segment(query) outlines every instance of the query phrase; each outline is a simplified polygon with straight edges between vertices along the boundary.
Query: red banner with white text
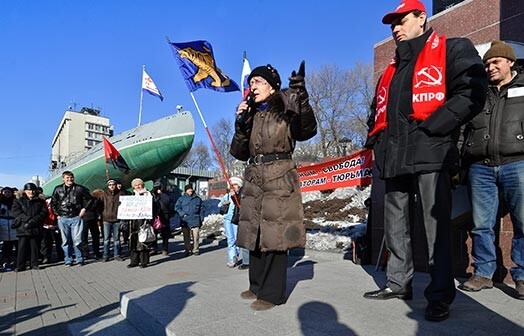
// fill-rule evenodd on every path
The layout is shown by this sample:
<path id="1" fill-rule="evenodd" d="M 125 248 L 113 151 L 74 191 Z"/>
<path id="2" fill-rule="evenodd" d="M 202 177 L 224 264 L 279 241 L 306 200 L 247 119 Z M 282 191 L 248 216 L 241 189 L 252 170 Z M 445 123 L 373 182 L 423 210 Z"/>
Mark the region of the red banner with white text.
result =
<path id="1" fill-rule="evenodd" d="M 343 187 L 364 186 L 371 184 L 372 178 L 372 150 L 366 149 L 344 157 L 310 166 L 305 166 L 297 168 L 300 180 L 301 192 L 319 190 L 334 189 Z"/>

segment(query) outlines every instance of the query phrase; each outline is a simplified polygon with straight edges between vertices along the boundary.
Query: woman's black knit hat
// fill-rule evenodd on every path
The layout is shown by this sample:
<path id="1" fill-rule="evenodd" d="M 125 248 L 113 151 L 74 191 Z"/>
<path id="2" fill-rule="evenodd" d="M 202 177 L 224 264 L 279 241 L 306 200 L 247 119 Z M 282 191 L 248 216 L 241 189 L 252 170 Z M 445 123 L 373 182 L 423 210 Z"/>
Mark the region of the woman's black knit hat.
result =
<path id="1" fill-rule="evenodd" d="M 254 76 L 259 76 L 265 79 L 271 86 L 273 88 L 276 90 L 280 90 L 281 86 L 281 80 L 278 71 L 269 64 L 268 64 L 264 66 L 255 67 L 257 68 L 253 69 L 248 77 L 248 83 Z"/>

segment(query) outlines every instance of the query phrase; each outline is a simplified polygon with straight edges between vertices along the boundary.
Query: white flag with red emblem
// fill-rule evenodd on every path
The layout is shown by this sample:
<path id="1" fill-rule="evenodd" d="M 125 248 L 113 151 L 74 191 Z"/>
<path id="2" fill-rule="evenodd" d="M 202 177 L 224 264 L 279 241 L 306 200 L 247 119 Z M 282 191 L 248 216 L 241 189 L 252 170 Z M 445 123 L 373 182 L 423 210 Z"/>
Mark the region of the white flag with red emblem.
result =
<path id="1" fill-rule="evenodd" d="M 163 101 L 163 97 L 161 93 L 155 84 L 150 76 L 146 73 L 145 69 L 143 69 L 142 88 L 142 89 L 150 94 L 158 97 L 162 101 Z"/>

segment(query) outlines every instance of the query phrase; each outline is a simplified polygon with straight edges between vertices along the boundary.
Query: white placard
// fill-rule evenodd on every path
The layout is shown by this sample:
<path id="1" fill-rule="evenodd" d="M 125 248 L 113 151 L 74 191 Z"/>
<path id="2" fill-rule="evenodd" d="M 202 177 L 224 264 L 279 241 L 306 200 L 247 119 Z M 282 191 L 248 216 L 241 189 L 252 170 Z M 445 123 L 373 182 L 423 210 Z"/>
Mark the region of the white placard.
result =
<path id="1" fill-rule="evenodd" d="M 152 219 L 152 204 L 153 204 L 151 195 L 137 196 L 126 196 L 122 195 L 119 197 L 120 203 L 118 208 L 117 219 Z"/>

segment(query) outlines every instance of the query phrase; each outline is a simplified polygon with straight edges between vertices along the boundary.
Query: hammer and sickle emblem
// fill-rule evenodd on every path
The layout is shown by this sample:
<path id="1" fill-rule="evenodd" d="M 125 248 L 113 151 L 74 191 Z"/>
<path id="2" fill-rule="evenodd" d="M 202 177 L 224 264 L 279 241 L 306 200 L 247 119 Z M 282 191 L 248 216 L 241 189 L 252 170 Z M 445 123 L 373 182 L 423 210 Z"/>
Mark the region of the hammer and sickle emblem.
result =
<path id="1" fill-rule="evenodd" d="M 434 86 L 441 85 L 443 76 L 441 70 L 432 64 L 431 66 L 422 68 L 417 74 L 417 79 L 418 81 L 414 87 L 416 88 L 430 86 Z"/>
<path id="2" fill-rule="evenodd" d="M 386 99 L 387 95 L 387 89 L 384 87 L 383 86 L 380 90 L 380 91 L 377 96 L 377 105 L 380 105 L 384 103 Z"/>

